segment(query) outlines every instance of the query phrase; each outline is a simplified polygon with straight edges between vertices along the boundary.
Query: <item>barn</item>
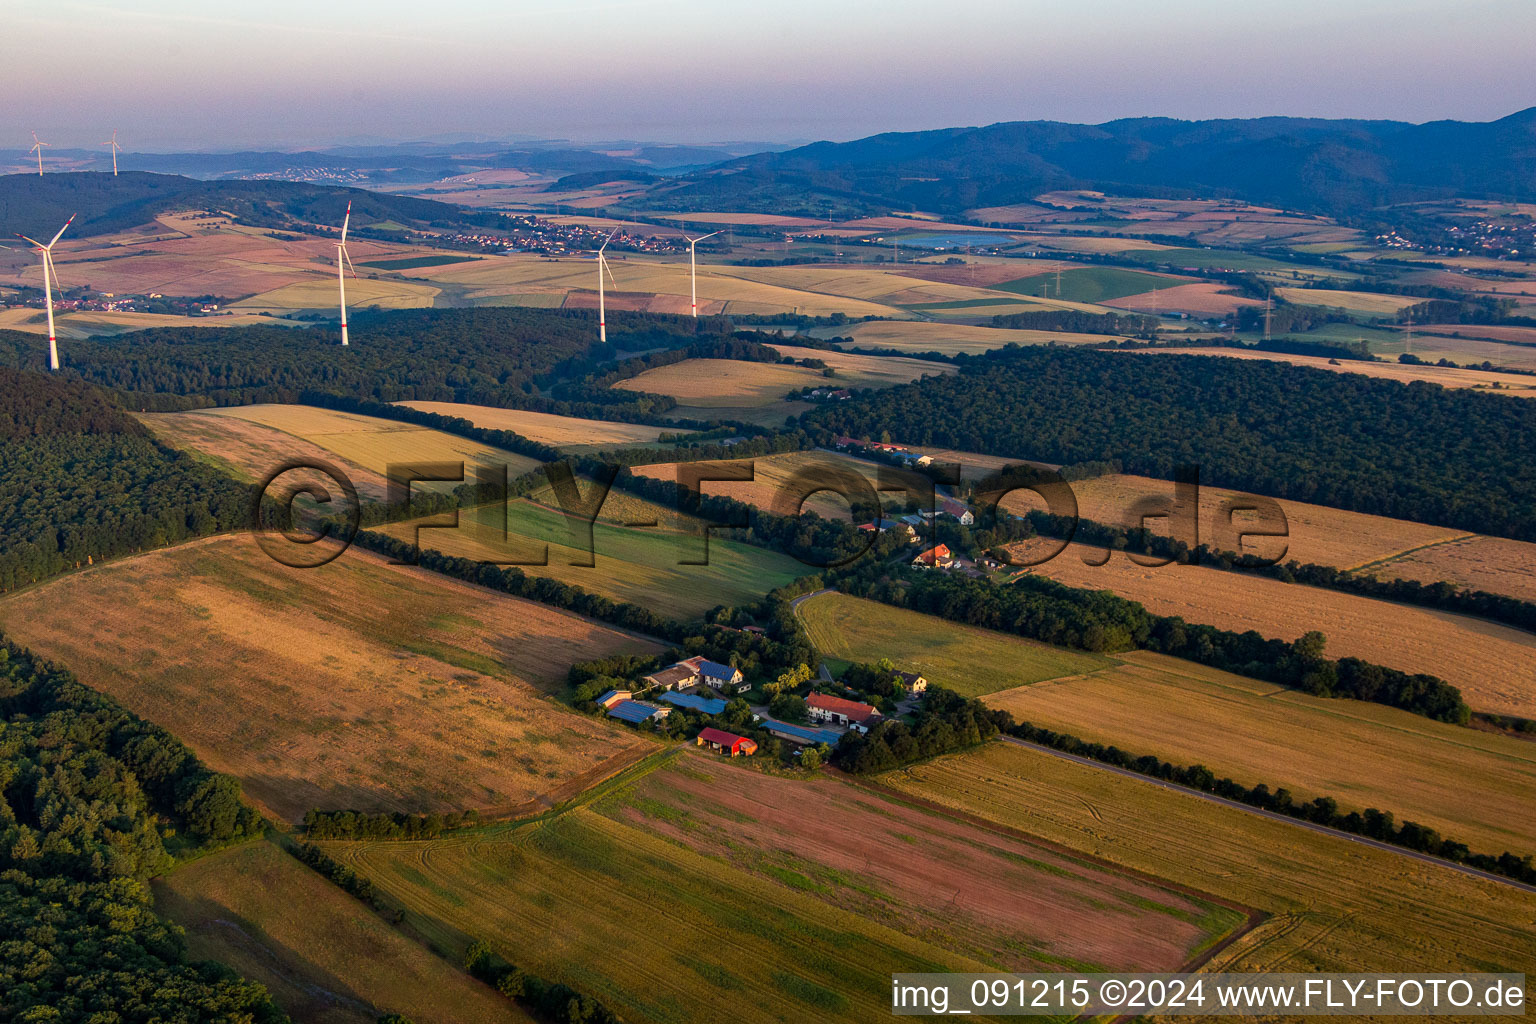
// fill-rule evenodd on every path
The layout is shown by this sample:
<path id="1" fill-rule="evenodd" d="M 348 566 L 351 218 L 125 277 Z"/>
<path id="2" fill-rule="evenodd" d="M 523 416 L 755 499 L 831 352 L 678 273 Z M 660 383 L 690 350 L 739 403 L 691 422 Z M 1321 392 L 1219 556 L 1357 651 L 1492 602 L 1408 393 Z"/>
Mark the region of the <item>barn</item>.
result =
<path id="1" fill-rule="evenodd" d="M 726 753 L 732 757 L 740 755 L 750 756 L 757 752 L 757 744 L 754 740 L 707 726 L 699 733 L 696 741 L 697 745 L 706 746 L 717 752 Z"/>

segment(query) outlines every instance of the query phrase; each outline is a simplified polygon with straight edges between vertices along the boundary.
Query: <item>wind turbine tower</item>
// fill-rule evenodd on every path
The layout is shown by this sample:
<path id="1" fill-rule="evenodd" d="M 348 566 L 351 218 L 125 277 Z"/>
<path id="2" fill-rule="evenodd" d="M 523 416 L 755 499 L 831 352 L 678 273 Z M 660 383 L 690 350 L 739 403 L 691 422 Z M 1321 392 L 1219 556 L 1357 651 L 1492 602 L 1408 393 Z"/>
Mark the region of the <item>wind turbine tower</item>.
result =
<path id="1" fill-rule="evenodd" d="M 695 248 L 696 243 L 721 233 L 717 231 L 697 238 L 688 238 L 690 259 L 691 287 L 691 308 L 693 317 L 697 318 L 697 298 Z"/>
<path id="2" fill-rule="evenodd" d="M 111 148 L 113 168 L 113 177 L 118 176 L 118 167 L 117 154 L 122 149 L 117 140 L 118 130 L 114 128 L 113 134 L 110 140 L 101 144 Z"/>
<path id="3" fill-rule="evenodd" d="M 341 344 L 345 346 L 349 345 L 345 288 L 345 273 L 343 267 L 344 260 L 346 269 L 351 270 L 353 277 L 357 276 L 346 247 L 346 238 L 349 225 L 351 203 L 349 200 L 339 241 L 337 245 L 337 265 L 340 313 Z"/>
<path id="4" fill-rule="evenodd" d="M 56 371 L 60 369 L 52 304 L 52 285 L 57 280 L 51 257 L 51 249 L 74 220 L 76 215 L 72 215 L 66 223 L 47 245 L 27 236 L 21 235 L 16 236 L 33 245 L 41 255 L 43 264 L 49 341 L 49 361 L 50 369 Z"/>
<path id="5" fill-rule="evenodd" d="M 42 148 L 49 146 L 51 145 L 41 141 L 37 136 L 36 132 L 32 131 L 32 136 L 34 140 L 34 145 L 29 152 L 35 152 L 37 155 L 39 176 L 43 175 L 42 156 Z"/>
<path id="6" fill-rule="evenodd" d="M 605 306 L 604 273 L 606 272 L 610 280 L 614 278 L 608 266 L 604 253 L 607 246 L 619 230 L 615 227 L 603 244 L 596 252 L 599 270 L 599 337 L 600 343 L 606 343 L 606 325 Z"/>

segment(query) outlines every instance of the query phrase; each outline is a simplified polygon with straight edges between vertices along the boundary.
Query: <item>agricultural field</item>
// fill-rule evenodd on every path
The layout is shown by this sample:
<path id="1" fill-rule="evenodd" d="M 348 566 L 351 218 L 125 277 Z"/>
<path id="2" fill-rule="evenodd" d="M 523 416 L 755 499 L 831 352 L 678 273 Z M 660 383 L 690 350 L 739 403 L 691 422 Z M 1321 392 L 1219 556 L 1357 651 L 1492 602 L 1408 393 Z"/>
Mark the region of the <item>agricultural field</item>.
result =
<path id="1" fill-rule="evenodd" d="M 1423 302 L 1423 298 L 1356 291 L 1280 287 L 1275 290 L 1286 301 L 1296 305 L 1315 306 L 1340 309 L 1352 314 L 1378 318 L 1390 318 L 1406 307 Z"/>
<path id="2" fill-rule="evenodd" d="M 59 339 L 76 339 L 117 335 L 156 328 L 189 327 L 303 326 L 296 322 L 263 315 L 222 313 L 217 315 L 197 316 L 128 312 L 101 311 L 55 312 L 55 328 Z M 0 310 L 0 328 L 27 331 L 46 336 L 47 330 L 46 314 L 40 309 L 18 308 Z M 63 355 L 67 362 L 67 349 Z"/>
<path id="3" fill-rule="evenodd" d="M 447 402 L 407 401 L 397 404 L 422 411 L 466 419 L 479 428 L 511 431 L 531 440 L 552 446 L 570 454 L 582 454 L 628 446 L 656 444 L 667 428 L 555 415 L 543 413 Z"/>
<path id="4" fill-rule="evenodd" d="M 1059 273 L 1042 273 L 1026 277 L 998 286 L 1000 290 L 1031 296 L 1048 297 L 1086 303 L 1101 303 L 1147 292 L 1154 288 L 1162 289 L 1190 283 L 1189 279 L 1111 267 L 1087 267 L 1067 270 Z"/>
<path id="5" fill-rule="evenodd" d="M 354 485 L 362 500 L 383 501 L 387 498 L 387 482 L 382 474 L 339 456 L 323 447 L 273 427 L 232 416 L 205 411 L 174 413 L 139 413 L 135 415 L 165 444 L 188 452 L 239 480 L 256 484 L 282 464 L 292 460 L 336 462 Z"/>
<path id="6" fill-rule="evenodd" d="M 1152 314 L 1182 312 L 1200 315 L 1233 315 L 1240 307 L 1260 305 L 1256 300 L 1227 292 L 1228 285 L 1217 283 L 1189 283 L 1109 300 L 1102 304 L 1113 308 L 1132 312 Z"/>
<path id="7" fill-rule="evenodd" d="M 515 1005 L 406 936 L 365 905 L 270 842 L 254 842 L 192 862 L 153 882 L 156 912 L 185 929 L 193 960 L 213 959 L 264 985 L 285 1013 L 308 1024 L 374 1024 L 383 1013 L 400 1013 L 421 1024 L 524 1024 L 533 1020 Z"/>
<path id="8" fill-rule="evenodd" d="M 1364 566 L 1358 571 L 1384 579 L 1407 579 L 1427 583 L 1442 582 L 1536 602 L 1536 544 L 1486 536 L 1471 536 L 1420 548 Z"/>
<path id="9" fill-rule="evenodd" d="M 754 602 L 767 593 L 813 571 L 793 558 L 763 548 L 728 539 L 715 530 L 708 539 L 707 566 L 681 563 L 706 558 L 704 540 L 694 532 L 659 527 L 624 527 L 599 520 L 593 526 L 592 549 L 585 549 L 580 523 L 565 516 L 559 509 L 520 499 L 507 505 L 507 539 L 502 540 L 499 506 L 461 511 L 458 529 L 422 529 L 421 546 L 451 555 L 515 565 L 528 575 L 556 579 L 621 602 L 633 602 L 661 614 L 687 619 L 697 618 L 718 604 L 736 605 Z M 384 527 L 382 531 L 406 540 L 415 537 L 416 521 Z M 623 507 L 604 503 L 605 516 Z"/>
<path id="10" fill-rule="evenodd" d="M 800 509 L 794 506 L 799 486 L 791 486 L 798 479 L 816 477 L 841 481 L 850 472 L 865 478 L 873 489 L 876 485 L 879 467 L 876 463 L 822 451 L 796 452 L 732 461 L 753 466 L 753 481 L 706 481 L 701 486 L 706 496 L 726 496 L 787 517 L 812 510 L 825 519 L 848 520 L 850 516 L 849 504 L 839 495 L 829 491 L 819 491 L 809 496 Z M 631 467 L 631 471 L 638 475 L 671 480 L 677 480 L 677 463 L 656 463 Z"/>
<path id="11" fill-rule="evenodd" d="M 1039 969 L 1109 967 L 1170 970 L 1242 925 L 1243 913 L 1144 878 L 1119 874 L 1022 839 L 916 809 L 831 779 L 796 781 L 774 778 L 691 753 L 680 753 L 651 776 L 628 779 L 589 804 L 526 824 L 488 829 L 427 843 L 326 843 L 327 852 L 367 877 L 406 908 L 408 926 L 452 952 L 481 937 L 521 967 L 586 991 L 632 1022 L 680 1022 L 698 1019 L 699 1008 L 730 1000 L 732 1019 L 753 1022 L 871 1019 L 885 1013 L 894 970 L 964 971 L 1029 965 Z"/>
<path id="12" fill-rule="evenodd" d="M 1536 372 L 1536 345 L 1484 340 L 1472 336 L 1474 332 L 1479 335 L 1500 329 L 1457 325 L 1449 330 L 1460 332 L 1464 337 L 1454 337 L 1444 333 L 1428 332 L 1425 328 L 1414 326 L 1411 344 L 1411 352 L 1420 358 L 1431 362 L 1443 359 L 1462 365 L 1479 365 L 1485 362 L 1498 366 Z M 1393 343 L 1371 346 L 1374 352 L 1395 356 L 1407 350 L 1411 342 L 1401 335 Z"/>
<path id="13" fill-rule="evenodd" d="M 1128 868 L 1162 877 L 1263 911 L 1271 916 L 1215 956 L 1205 971 L 1373 972 L 1510 971 L 1529 974 L 1536 959 L 1536 894 L 1459 874 L 1446 868 L 1209 802 L 1028 748 L 995 742 L 973 752 L 947 756 L 879 777 L 894 790 L 1016 829 Z"/>
<path id="14" fill-rule="evenodd" d="M 1149 651 L 1116 655 L 1113 665 L 1079 676 L 1038 682 L 986 695 L 988 705 L 1012 712 L 1016 719 L 1182 765 L 1201 764 L 1244 785 L 1286 786 L 1300 802 L 1322 794 L 1336 798 L 1344 810 L 1384 809 L 1432 827 L 1483 852 L 1536 852 L 1536 823 L 1525 811 L 1536 797 L 1536 744 L 1509 736 L 1476 731 L 1368 702 L 1320 698 Z"/>
<path id="15" fill-rule="evenodd" d="M 1163 348 L 1139 350 L 1136 354 L 1165 354 L 1198 355 L 1277 361 L 1342 373 L 1353 373 L 1380 379 L 1396 380 L 1400 382 L 1423 381 L 1454 389 L 1471 389 L 1511 397 L 1536 397 L 1536 375 L 1514 374 L 1436 366 L 1432 364 L 1414 365 L 1395 362 L 1369 362 L 1361 360 L 1335 360 L 1328 357 L 1242 350 L 1229 348 L 1196 347 L 1192 348 Z"/>
<path id="16" fill-rule="evenodd" d="M 933 683 L 969 696 L 979 696 L 1032 683 L 1097 672 L 1116 664 L 1114 659 L 1084 652 L 1068 650 L 842 594 L 821 594 L 802 603 L 797 610 L 815 646 L 830 657 L 853 662 L 874 662 L 887 657 L 903 671 L 919 671 Z"/>
<path id="17" fill-rule="evenodd" d="M 285 285 L 231 303 L 228 308 L 239 311 L 285 313 L 317 309 L 328 310 L 336 308 L 338 301 L 337 285 L 335 279 L 316 278 Z M 366 277 L 348 281 L 346 286 L 348 305 L 354 309 L 374 307 L 385 309 L 431 308 L 442 289 L 398 280 Z"/>
<path id="18" fill-rule="evenodd" d="M 397 421 L 300 405 L 254 405 L 207 410 L 199 415 L 236 419 L 283 431 L 376 474 L 386 475 L 390 464 L 434 462 L 464 462 L 466 480 L 473 478 L 473 464 L 507 465 L 509 477 L 515 477 L 538 467 L 535 459 L 444 432 Z M 413 486 L 451 490 L 456 483 L 422 483 Z"/>
<path id="19" fill-rule="evenodd" d="M 1173 564 L 1149 569 L 1134 563 L 1123 553 L 1117 553 L 1103 566 L 1085 564 L 1103 558 L 1103 550 L 1075 544 L 1031 571 L 1074 587 L 1108 590 L 1142 604 L 1149 612 L 1239 632 L 1254 630 L 1269 638 L 1291 641 L 1311 630 L 1321 630 L 1327 638 L 1326 655 L 1335 658 L 1351 656 L 1411 673 L 1422 672 L 1436 675 L 1458 687 L 1473 710 L 1536 718 L 1536 679 L 1529 670 L 1536 661 L 1536 635 L 1480 619 L 1210 567 Z"/>
<path id="20" fill-rule="evenodd" d="M 1007 329 L 923 321 L 871 321 L 847 327 L 815 328 L 814 334 L 853 339 L 850 347 L 890 349 L 914 353 L 939 352 L 946 355 L 977 354 L 1010 344 L 1029 345 L 1048 344 L 1099 345 L 1120 340 L 1119 336 L 1036 330 Z"/>
<path id="21" fill-rule="evenodd" d="M 71 667 L 81 680 L 172 732 L 214 769 L 238 777 L 248 798 L 278 821 L 296 821 L 310 808 L 421 812 L 477 809 L 488 815 L 527 811 L 589 784 L 652 747 L 634 734 L 567 711 L 543 695 L 563 688 L 569 664 L 622 651 L 655 651 L 654 642 L 560 611 L 385 561 L 358 548 L 318 569 L 296 570 L 277 564 L 244 535 L 198 542 L 101 565 L 27 590 L 0 603 L 0 630 L 18 642 Z"/>
<path id="22" fill-rule="evenodd" d="M 955 368 L 948 364 L 894 356 L 873 356 L 779 343 L 770 346 L 783 356 L 797 360 L 813 359 L 825 362 L 836 374 L 831 378 L 823 378 L 822 384 L 859 388 L 875 388 L 905 384 L 925 376 L 941 376 L 957 372 Z"/>

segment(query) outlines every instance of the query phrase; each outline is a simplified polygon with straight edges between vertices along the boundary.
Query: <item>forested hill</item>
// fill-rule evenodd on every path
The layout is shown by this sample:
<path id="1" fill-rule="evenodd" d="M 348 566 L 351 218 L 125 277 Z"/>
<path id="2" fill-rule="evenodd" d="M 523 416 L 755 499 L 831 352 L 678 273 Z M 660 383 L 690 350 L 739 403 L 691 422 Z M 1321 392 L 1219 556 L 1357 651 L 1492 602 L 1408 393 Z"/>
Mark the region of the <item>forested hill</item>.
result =
<path id="1" fill-rule="evenodd" d="M 730 161 L 659 186 L 633 205 L 675 210 L 751 209 L 779 213 L 920 209 L 956 214 L 975 208 L 1028 202 L 1042 192 L 1064 188 L 1089 188 L 1135 194 L 1228 196 L 1292 209 L 1333 214 L 1360 213 L 1376 206 L 1459 194 L 1536 199 L 1536 107 L 1487 123 L 1446 121 L 1415 125 L 1401 122 L 1283 118 L 1195 121 L 1160 118 L 1121 119 L 1094 126 L 1042 121 L 878 135 L 846 143 L 822 143 Z"/>
<path id="2" fill-rule="evenodd" d="M 67 342 L 61 351 L 66 373 L 131 394 L 135 408 L 177 408 L 155 400 L 157 396 L 199 396 L 203 405 L 296 401 L 306 389 L 385 401 L 432 400 L 521 407 L 535 400 L 534 379 L 569 361 L 596 356 L 596 311 L 505 308 L 400 311 L 353 316 L 350 346 L 343 348 L 334 329 L 293 330 L 273 327 L 156 329 L 113 337 Z M 730 330 L 728 321 L 609 312 L 610 353 L 689 345 L 698 336 Z M 42 369 L 44 352 L 37 335 L 0 331 L 0 364 Z M 615 403 L 634 403 L 640 395 L 614 391 Z"/>
<path id="3" fill-rule="evenodd" d="M 1203 482 L 1261 494 L 1527 540 L 1536 540 L 1536 463 L 1529 457 L 1536 434 L 1536 403 L 1263 361 L 1042 347 L 1009 349 L 966 362 L 959 374 L 869 394 L 808 413 L 803 422 L 855 437 L 876 438 L 887 432 L 894 441 L 1066 464 L 1115 460 L 1128 472 L 1169 479 L 1178 463 L 1200 464 Z"/>
<path id="4" fill-rule="evenodd" d="M 101 389 L 54 375 L 0 368 L 0 591 L 8 591 L 94 561 L 245 526 L 250 519 L 251 490 L 185 454 L 161 447 L 135 419 L 114 405 Z"/>
<path id="5" fill-rule="evenodd" d="M 463 216 L 459 207 L 440 202 L 376 193 L 360 189 L 266 180 L 202 181 L 186 177 L 139 172 L 110 173 L 78 172 L 39 175 L 19 174 L 0 176 L 0 229 L 7 237 L 15 233 L 51 237 L 71 215 L 79 215 L 69 234 L 77 238 L 120 231 L 153 221 L 162 212 L 184 209 L 208 209 L 226 212 L 245 222 L 277 228 L 315 224 L 340 224 L 348 202 L 353 204 L 353 223 L 360 228 L 378 222 L 453 224 Z"/>

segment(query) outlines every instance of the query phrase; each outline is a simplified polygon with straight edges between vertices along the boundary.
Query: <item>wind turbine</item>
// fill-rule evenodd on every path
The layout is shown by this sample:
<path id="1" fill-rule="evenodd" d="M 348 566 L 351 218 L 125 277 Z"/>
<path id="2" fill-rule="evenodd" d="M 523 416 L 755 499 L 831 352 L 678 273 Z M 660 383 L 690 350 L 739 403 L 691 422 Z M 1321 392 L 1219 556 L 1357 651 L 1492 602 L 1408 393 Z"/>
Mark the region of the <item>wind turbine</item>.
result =
<path id="1" fill-rule="evenodd" d="M 38 171 L 40 177 L 43 173 L 41 148 L 50 146 L 51 145 L 38 139 L 35 131 L 33 131 L 32 136 L 34 140 L 34 145 L 29 152 L 36 152 L 38 161 Z"/>
<path id="2" fill-rule="evenodd" d="M 114 128 L 112 138 L 102 144 L 111 147 L 114 177 L 118 176 L 118 171 L 117 154 L 122 148 L 117 141 L 118 130 Z"/>
<path id="3" fill-rule="evenodd" d="M 345 244 L 350 218 L 351 203 L 349 200 L 339 242 L 337 246 L 337 265 L 340 311 L 341 344 L 345 346 L 349 345 L 345 288 L 345 275 L 342 263 L 345 259 L 346 268 L 351 269 L 353 276 L 357 277 Z"/>
<path id="4" fill-rule="evenodd" d="M 60 369 L 52 304 L 52 283 L 57 280 L 51 257 L 51 250 L 73 221 L 77 215 L 72 215 L 66 223 L 47 245 L 24 235 L 16 236 L 34 245 L 42 256 L 45 284 L 45 302 L 47 309 L 50 369 L 56 371 Z"/>
<path id="5" fill-rule="evenodd" d="M 596 252 L 599 268 L 599 325 L 600 343 L 606 343 L 605 297 L 603 276 L 605 271 L 610 279 L 616 283 L 606 261 L 604 251 L 619 229 L 615 227 L 603 244 Z"/>
<path id="6" fill-rule="evenodd" d="M 697 238 L 688 238 L 690 257 L 690 266 L 692 286 L 692 315 L 697 318 L 697 296 L 696 279 L 695 244 L 721 233 L 717 231 Z"/>

